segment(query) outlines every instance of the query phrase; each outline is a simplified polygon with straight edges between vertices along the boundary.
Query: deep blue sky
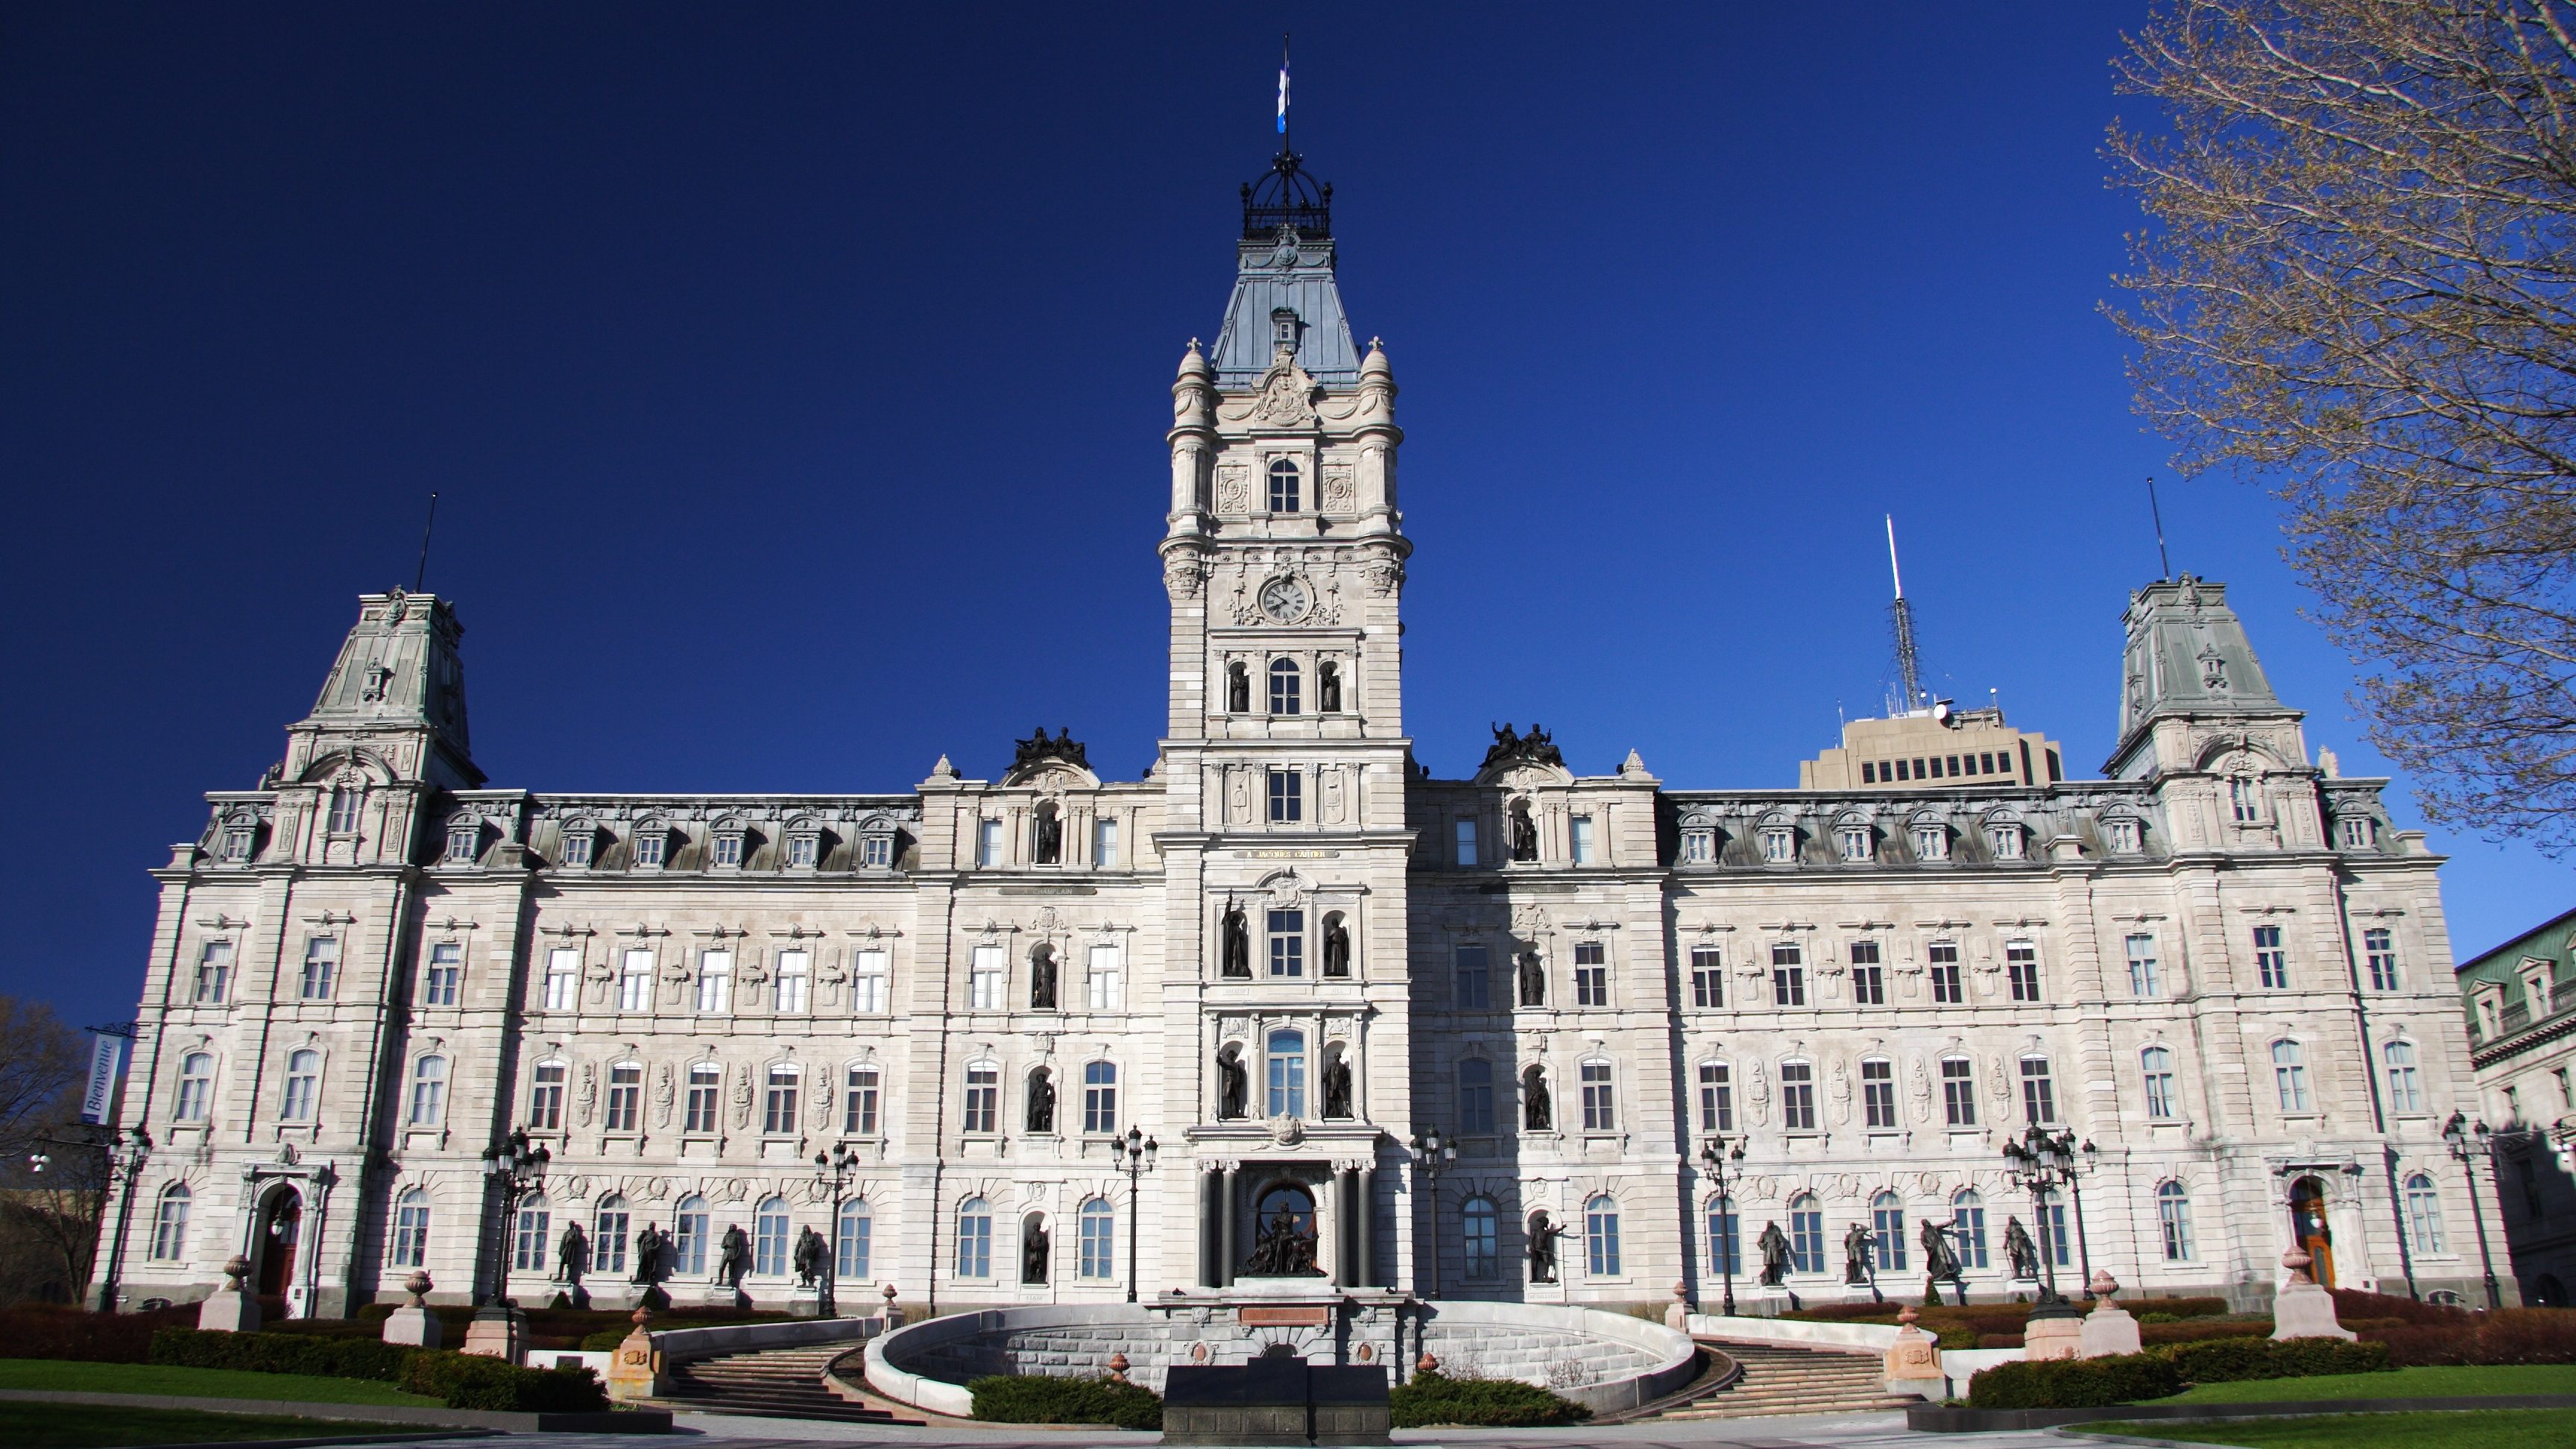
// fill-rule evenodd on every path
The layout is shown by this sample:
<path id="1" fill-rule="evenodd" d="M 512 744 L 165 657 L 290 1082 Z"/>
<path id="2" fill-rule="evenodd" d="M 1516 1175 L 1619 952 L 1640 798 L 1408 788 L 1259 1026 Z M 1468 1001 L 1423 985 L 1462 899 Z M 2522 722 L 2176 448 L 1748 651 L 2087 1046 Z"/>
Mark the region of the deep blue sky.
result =
<path id="1" fill-rule="evenodd" d="M 920 780 L 940 753 L 989 774 L 1032 724 L 1069 725 L 1122 778 L 1147 764 L 1161 720 L 1166 389 L 1185 340 L 1214 334 L 1231 273 L 1236 186 L 1266 165 L 1277 32 L 1296 27 L 1299 148 L 1336 189 L 1345 296 L 1360 337 L 1384 335 L 1403 390 L 1410 727 L 1436 773 L 1473 767 L 1492 719 L 1544 720 L 1579 770 L 1608 770 L 1632 746 L 1675 786 L 1773 786 L 1881 698 L 1887 667 L 1881 513 L 1895 512 L 1936 681 L 2062 738 L 2087 769 L 2109 752 L 2124 595 L 2157 572 L 2140 481 L 2167 453 L 2129 414 L 2118 339 L 2094 313 L 2136 214 L 2096 156 L 2115 98 L 2106 62 L 2139 5 L 1339 8 L 15 5 L 0 13 L 0 421 L 8 828 L 0 831 L 0 984 L 96 1022 L 131 1012 L 166 846 L 200 830 L 204 789 L 250 787 L 317 690 L 361 592 L 410 581 L 425 494 L 443 492 L 430 587 L 460 602 L 477 757 L 498 785 L 557 789 L 894 790 Z M 2205 479 L 2165 490 L 2176 565 L 2229 581 L 2276 685 L 2355 774 L 2378 768 L 2345 703 L 2353 670 L 2300 616 L 2267 497 Z M 2440 836 L 2457 950 L 2476 951 L 2568 904 L 2566 869 L 2527 850 Z"/>

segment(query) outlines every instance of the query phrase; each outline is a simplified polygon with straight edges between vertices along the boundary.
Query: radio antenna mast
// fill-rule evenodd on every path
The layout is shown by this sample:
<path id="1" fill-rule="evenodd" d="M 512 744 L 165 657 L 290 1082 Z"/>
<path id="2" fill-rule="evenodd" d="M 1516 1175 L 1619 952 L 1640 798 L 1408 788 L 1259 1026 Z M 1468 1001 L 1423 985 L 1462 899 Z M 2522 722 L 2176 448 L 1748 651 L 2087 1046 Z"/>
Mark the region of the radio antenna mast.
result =
<path id="1" fill-rule="evenodd" d="M 1902 693 L 1899 713 L 1910 713 L 1924 706 L 1919 678 L 1919 658 L 1910 607 L 1903 593 L 1892 519 L 1888 514 L 1886 524 L 1894 595 L 1892 610 L 1896 657 Z"/>

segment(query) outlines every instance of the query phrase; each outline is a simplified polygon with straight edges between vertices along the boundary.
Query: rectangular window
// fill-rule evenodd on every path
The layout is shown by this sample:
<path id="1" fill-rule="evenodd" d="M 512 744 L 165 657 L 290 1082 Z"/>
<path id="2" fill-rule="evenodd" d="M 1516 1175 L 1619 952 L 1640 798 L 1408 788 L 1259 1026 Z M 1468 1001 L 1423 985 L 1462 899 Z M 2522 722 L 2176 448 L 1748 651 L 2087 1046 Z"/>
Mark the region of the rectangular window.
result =
<path id="1" fill-rule="evenodd" d="M 1694 947 L 1690 953 L 1691 989 L 1693 1006 L 1701 1008 L 1721 1008 L 1725 1006 L 1725 986 L 1722 951 L 1716 947 Z"/>
<path id="2" fill-rule="evenodd" d="M 2576 1111 L 2576 1082 L 2571 1082 L 2570 1070 L 2563 1066 L 2552 1070 L 2552 1076 L 2562 1103 L 2562 1107 L 2571 1111 Z"/>
<path id="3" fill-rule="evenodd" d="M 1713 863 L 1715 855 L 1715 836 L 1713 831 L 1708 829 L 1691 829 L 1683 831 L 1681 839 L 1683 864 L 1703 865 Z"/>
<path id="4" fill-rule="evenodd" d="M 1269 820 L 1275 823 L 1293 823 L 1302 821 L 1302 777 L 1298 771 L 1291 769 L 1273 769 L 1268 772 L 1268 800 Z"/>
<path id="5" fill-rule="evenodd" d="M 1455 863 L 1460 869 L 1479 865 L 1477 823 L 1470 819 L 1455 821 Z"/>
<path id="6" fill-rule="evenodd" d="M 740 835 L 727 834 L 717 836 L 712 843 L 712 864 L 724 868 L 740 867 L 743 839 Z"/>
<path id="7" fill-rule="evenodd" d="M 1697 1070 L 1700 1124 L 1702 1132 L 1724 1132 L 1733 1130 L 1732 1093 L 1729 1064 L 1720 1062 L 1701 1063 Z"/>
<path id="8" fill-rule="evenodd" d="M 1594 822 L 1591 816 L 1573 816 L 1570 821 L 1571 835 L 1572 863 L 1579 866 L 1595 864 Z"/>
<path id="9" fill-rule="evenodd" d="M 2125 941 L 2129 977 L 2132 994 L 2138 997 L 2155 997 L 2161 995 L 2161 981 L 2155 938 L 2151 933 L 2130 934 Z"/>
<path id="10" fill-rule="evenodd" d="M 2050 1064 L 2043 1058 L 2023 1058 L 2020 1064 L 2026 1119 L 2033 1125 L 2047 1126 L 2055 1124 L 2055 1104 Z"/>
<path id="11" fill-rule="evenodd" d="M 2259 822 L 2261 815 L 2258 788 L 2252 778 L 2236 777 L 2229 781 L 2229 793 L 2233 818 L 2236 823 L 2247 824 Z"/>
<path id="12" fill-rule="evenodd" d="M 1851 972 L 1855 1005 L 1874 1006 L 1885 1004 L 1885 987 L 1880 945 L 1872 939 L 1850 942 Z"/>
<path id="13" fill-rule="evenodd" d="M 882 949 L 862 949 L 854 953 L 853 994 L 853 1010 L 863 1014 L 878 1014 L 887 1011 L 889 1002 L 890 954 Z"/>
<path id="14" fill-rule="evenodd" d="M 228 1000 L 234 958 L 234 945 L 229 941 L 209 941 L 203 945 L 195 979 L 194 998 L 198 1003 L 219 1004 Z"/>
<path id="15" fill-rule="evenodd" d="M 1896 1091 L 1892 1060 L 1873 1059 L 1862 1062 L 1861 1073 L 1866 1127 L 1872 1130 L 1896 1130 L 1899 1126 Z"/>
<path id="16" fill-rule="evenodd" d="M 779 1065 L 768 1069 L 765 1087 L 763 1126 L 764 1134 L 773 1136 L 796 1135 L 797 1129 L 801 1079 L 799 1069 L 791 1065 Z"/>
<path id="17" fill-rule="evenodd" d="M 1766 827 L 1760 833 L 1765 863 L 1779 864 L 1793 863 L 1795 858 L 1795 830 L 1789 827 Z"/>
<path id="18" fill-rule="evenodd" d="M 621 1063 L 612 1066 L 606 1099 L 604 1130 L 611 1133 L 634 1133 L 638 1128 L 643 1070 L 639 1063 Z"/>
<path id="19" fill-rule="evenodd" d="M 238 863 L 250 859 L 254 842 L 254 831 L 248 826 L 236 826 L 227 829 L 222 837 L 221 859 L 227 862 Z"/>
<path id="20" fill-rule="evenodd" d="M 1802 950 L 1796 943 L 1776 943 L 1772 948 L 1772 971 L 1775 1007 L 1804 1007 L 1805 999 Z"/>
<path id="21" fill-rule="evenodd" d="M 1977 1125 L 1972 1063 L 1966 1058 L 1948 1058 L 1941 1062 L 1942 1087 L 1947 1125 L 1953 1128 L 1967 1128 Z"/>
<path id="22" fill-rule="evenodd" d="M 545 1062 L 537 1065 L 534 1070 L 527 1126 L 535 1131 L 554 1131 L 561 1129 L 563 1100 L 567 1071 L 566 1064 L 559 1062 Z"/>
<path id="23" fill-rule="evenodd" d="M 2143 836 L 2141 826 L 2136 820 L 2127 818 L 2114 818 L 2104 823 L 2106 838 L 2109 849 L 2115 853 L 2128 854 L 2138 853 L 2142 848 Z"/>
<path id="24" fill-rule="evenodd" d="M 998 1118 L 998 1067 L 988 1062 L 971 1065 L 967 1068 L 965 1100 L 962 1128 L 965 1132 L 975 1134 L 990 1134 L 995 1131 Z"/>
<path id="25" fill-rule="evenodd" d="M 646 949 L 630 949 L 623 954 L 619 984 L 619 1009 L 624 1012 L 642 1012 L 650 1009 L 654 959 L 653 951 Z"/>
<path id="26" fill-rule="evenodd" d="M 1269 976 L 1293 978 L 1303 976 L 1304 914 L 1301 910 L 1272 910 L 1267 913 Z"/>
<path id="27" fill-rule="evenodd" d="M 1095 1060 L 1084 1065 L 1083 1128 L 1084 1134 L 1096 1136 L 1114 1135 L 1116 1131 L 1117 1103 L 1116 1069 L 1113 1063 Z"/>
<path id="28" fill-rule="evenodd" d="M 549 1011 L 568 1011 L 576 1009 L 578 1001 L 580 954 L 579 948 L 560 947 L 549 950 L 545 977 L 544 996 L 545 1009 Z"/>
<path id="29" fill-rule="evenodd" d="M 2279 925 L 2263 925 L 2253 928 L 2253 942 L 2261 985 L 2266 989 L 2283 990 L 2289 987 L 2286 949 L 2283 944 L 2283 931 Z"/>
<path id="30" fill-rule="evenodd" d="M 1001 820 L 981 819 L 976 822 L 975 862 L 978 867 L 991 868 L 1002 864 L 1003 835 Z"/>
<path id="31" fill-rule="evenodd" d="M 1492 1063 L 1482 1058 L 1467 1058 L 1458 1064 L 1459 1127 L 1462 1132 L 1473 1135 L 1493 1132 L 1495 1128 L 1494 1095 Z"/>
<path id="32" fill-rule="evenodd" d="M 1848 863 L 1868 863 L 1874 860 L 1874 842 L 1872 829 L 1865 826 L 1840 827 L 1836 833 L 1842 860 Z"/>
<path id="33" fill-rule="evenodd" d="M 688 1069 L 684 1109 L 684 1133 L 701 1135 L 714 1133 L 718 1127 L 722 1068 L 712 1063 L 697 1063 Z"/>
<path id="34" fill-rule="evenodd" d="M 638 833 L 633 842 L 633 860 L 638 867 L 658 868 L 663 865 L 667 846 L 667 837 L 659 831 Z"/>
<path id="35" fill-rule="evenodd" d="M 970 960 L 970 989 L 969 1010 L 998 1011 L 1006 1008 L 1006 969 L 1005 948 L 998 945 L 980 945 L 973 948 Z"/>
<path id="36" fill-rule="evenodd" d="M 1812 1132 L 1816 1130 L 1813 1075 L 1812 1065 L 1803 1061 L 1790 1061 L 1780 1064 L 1783 1128 L 1791 1132 Z"/>
<path id="37" fill-rule="evenodd" d="M 1093 830 L 1093 864 L 1096 869 L 1116 869 L 1119 864 L 1119 822 L 1114 819 L 1103 818 L 1095 820 Z"/>
<path id="38" fill-rule="evenodd" d="M 2175 1120 L 2180 1117 L 2179 1104 L 2171 1050 L 2163 1047 L 2148 1047 L 2140 1055 L 2147 1113 L 2153 1120 Z"/>
<path id="39" fill-rule="evenodd" d="M 2400 989 L 2399 966 L 2393 943 L 2393 931 L 2387 928 L 2370 928 L 2363 933 L 2367 972 L 2372 990 L 2395 991 Z"/>
<path id="40" fill-rule="evenodd" d="M 846 1071 L 843 1131 L 846 1135 L 872 1137 L 878 1134 L 881 1081 L 877 1068 L 853 1066 Z"/>
<path id="41" fill-rule="evenodd" d="M 811 958 L 808 950 L 790 949 L 780 951 L 777 958 L 775 1010 L 780 1015 L 801 1015 L 809 1010 L 811 978 Z"/>
<path id="42" fill-rule="evenodd" d="M 576 831 L 566 834 L 563 840 L 562 864 L 574 868 L 586 868 L 591 864 L 594 847 L 594 837 L 589 831 Z"/>
<path id="43" fill-rule="evenodd" d="M 474 822 L 461 822 L 451 826 L 448 833 L 445 859 L 447 863 L 472 864 L 479 853 L 480 825 Z"/>
<path id="44" fill-rule="evenodd" d="M 1739 1218 L 1731 1199 L 1721 1198 L 1712 1201 L 1707 1217 L 1709 1237 L 1710 1273 L 1721 1275 L 1741 1275 L 1744 1271 L 1741 1259 Z"/>
<path id="45" fill-rule="evenodd" d="M 1123 951 L 1114 945 L 1094 945 L 1088 952 L 1086 984 L 1086 1002 L 1089 1010 L 1096 1012 L 1115 1012 L 1124 1010 L 1123 972 Z"/>
<path id="46" fill-rule="evenodd" d="M 1965 999 L 1957 945 L 1949 942 L 1933 942 L 1927 948 L 1928 965 L 1933 1001 L 1944 1004 L 1963 1004 Z"/>
<path id="47" fill-rule="evenodd" d="M 1576 944 L 1574 978 L 1578 1007 L 1606 1007 L 1610 1005 L 1607 980 L 1606 947 L 1597 941 Z"/>
<path id="48" fill-rule="evenodd" d="M 787 865 L 797 868 L 810 868 L 816 863 L 817 839 L 813 834 L 799 834 L 789 836 L 787 851 Z"/>
<path id="49" fill-rule="evenodd" d="M 879 833 L 863 836 L 860 846 L 860 863 L 864 869 L 885 869 L 890 866 L 892 854 L 892 839 L 890 835 Z"/>
<path id="50" fill-rule="evenodd" d="M 1456 951 L 1456 981 L 1455 1006 L 1461 1010 L 1485 1010 L 1490 1008 L 1490 960 L 1487 948 L 1480 945 L 1459 946 Z"/>
<path id="51" fill-rule="evenodd" d="M 697 1010 L 701 1014 L 722 1014 L 730 1012 L 733 956 L 731 951 L 710 949 L 702 953 L 698 984 Z"/>
<path id="52" fill-rule="evenodd" d="M 2038 1002 L 2044 1000 L 2036 945 L 2026 941 L 2009 942 L 2006 947 L 2007 970 L 2011 999 L 2017 1002 Z"/>
<path id="53" fill-rule="evenodd" d="M 1863 762 L 1861 768 L 1862 784 L 1876 783 L 1876 770 L 1873 762 Z"/>
<path id="54" fill-rule="evenodd" d="M 1615 1108 L 1611 1065 L 1605 1061 L 1585 1061 L 1580 1068 L 1583 1122 L 1584 1130 L 1591 1132 L 1606 1132 L 1615 1130 Z"/>
<path id="55" fill-rule="evenodd" d="M 433 946 L 430 963 L 425 974 L 424 1004 L 431 1006 L 455 1006 L 459 1004 L 461 977 L 462 947 L 456 943 L 441 943 Z"/>
<path id="56" fill-rule="evenodd" d="M 1269 1032 L 1265 1056 L 1268 1117 L 1305 1118 L 1307 1103 L 1307 1062 L 1303 1036 L 1296 1032 L 1283 1030 Z"/>
<path id="57" fill-rule="evenodd" d="M 307 1000 L 328 1000 L 334 992 L 339 954 L 339 941 L 331 937 L 317 937 L 308 941 L 300 983 L 300 996 Z"/>

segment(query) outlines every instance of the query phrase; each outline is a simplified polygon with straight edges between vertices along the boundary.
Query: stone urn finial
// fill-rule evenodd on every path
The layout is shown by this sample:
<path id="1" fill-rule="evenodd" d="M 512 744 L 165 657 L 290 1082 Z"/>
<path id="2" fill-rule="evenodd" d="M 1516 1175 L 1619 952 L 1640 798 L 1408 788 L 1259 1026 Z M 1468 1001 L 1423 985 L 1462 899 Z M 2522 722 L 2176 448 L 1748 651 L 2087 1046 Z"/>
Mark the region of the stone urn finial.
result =
<path id="1" fill-rule="evenodd" d="M 883 1286 L 881 1293 L 890 1310 L 893 1306 L 899 1293 L 895 1285 L 889 1282 Z"/>
<path id="2" fill-rule="evenodd" d="M 2096 1299 L 2108 1301 L 2114 1297 L 2120 1286 L 2106 1269 L 2096 1269 L 2088 1286 L 2090 1292 Z"/>
<path id="3" fill-rule="evenodd" d="M 2294 1245 L 2290 1250 L 2282 1255 L 2281 1263 L 2292 1275 L 2295 1283 L 2314 1283 L 2310 1270 L 2314 1259 L 2300 1247 Z"/>
<path id="4" fill-rule="evenodd" d="M 425 1296 L 434 1286 L 430 1274 L 424 1270 L 414 1270 L 404 1281 L 402 1286 L 412 1299 L 407 1306 L 413 1308 L 425 1308 Z"/>
<path id="5" fill-rule="evenodd" d="M 1123 1352 L 1114 1352 L 1107 1363 L 1108 1375 L 1113 1382 L 1128 1383 L 1127 1373 L 1131 1362 Z"/>
<path id="6" fill-rule="evenodd" d="M 239 1293 L 243 1291 L 242 1281 L 249 1271 L 250 1265 L 246 1257 L 239 1255 L 235 1255 L 226 1261 L 221 1270 L 231 1280 L 226 1286 L 225 1292 Z"/>
<path id="7" fill-rule="evenodd" d="M 1416 1368 L 1418 1372 L 1428 1374 L 1437 1372 L 1439 1361 L 1436 1356 L 1426 1350 L 1417 1361 Z"/>
<path id="8" fill-rule="evenodd" d="M 1906 1330 L 1912 1330 L 1921 1316 L 1910 1302 L 1901 1307 L 1898 1316 L 1900 1328 Z"/>
<path id="9" fill-rule="evenodd" d="M 653 1317 L 652 1309 L 646 1305 L 640 1304 L 630 1315 L 630 1320 L 636 1327 L 641 1332 Z"/>

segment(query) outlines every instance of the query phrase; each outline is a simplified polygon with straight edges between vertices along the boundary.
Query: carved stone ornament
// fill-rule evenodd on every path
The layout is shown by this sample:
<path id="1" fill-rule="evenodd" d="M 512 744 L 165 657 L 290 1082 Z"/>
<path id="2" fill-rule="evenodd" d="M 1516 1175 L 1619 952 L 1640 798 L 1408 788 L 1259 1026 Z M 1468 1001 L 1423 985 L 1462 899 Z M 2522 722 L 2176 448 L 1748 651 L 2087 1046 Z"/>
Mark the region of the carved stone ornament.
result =
<path id="1" fill-rule="evenodd" d="M 1218 505 L 1221 512 L 1238 514 L 1246 511 L 1247 500 L 1248 472 L 1246 465 L 1239 463 L 1221 464 L 1218 470 Z"/>
<path id="2" fill-rule="evenodd" d="M 1248 414 L 1254 421 L 1275 426 L 1290 427 L 1312 426 L 1317 420 L 1312 400 L 1317 388 L 1313 378 L 1291 360 L 1283 365 L 1274 364 Z"/>
<path id="3" fill-rule="evenodd" d="M 1270 1120 L 1269 1129 L 1274 1142 L 1282 1146 L 1293 1146 L 1303 1142 L 1306 1130 L 1298 1119 L 1283 1115 Z"/>
<path id="4" fill-rule="evenodd" d="M 1349 512 L 1355 496 L 1354 471 L 1347 465 L 1326 464 L 1322 469 L 1324 502 L 1327 509 L 1336 512 Z"/>
<path id="5" fill-rule="evenodd" d="M 1401 563 L 1391 558 L 1380 558 L 1365 564 L 1362 573 L 1374 595 L 1384 598 L 1397 590 L 1404 580 L 1405 571 Z"/>
<path id="6" fill-rule="evenodd" d="M 1186 557 L 1176 557 L 1167 562 L 1164 576 L 1168 595 L 1176 602 L 1198 597 L 1207 576 L 1206 565 L 1198 559 Z"/>

